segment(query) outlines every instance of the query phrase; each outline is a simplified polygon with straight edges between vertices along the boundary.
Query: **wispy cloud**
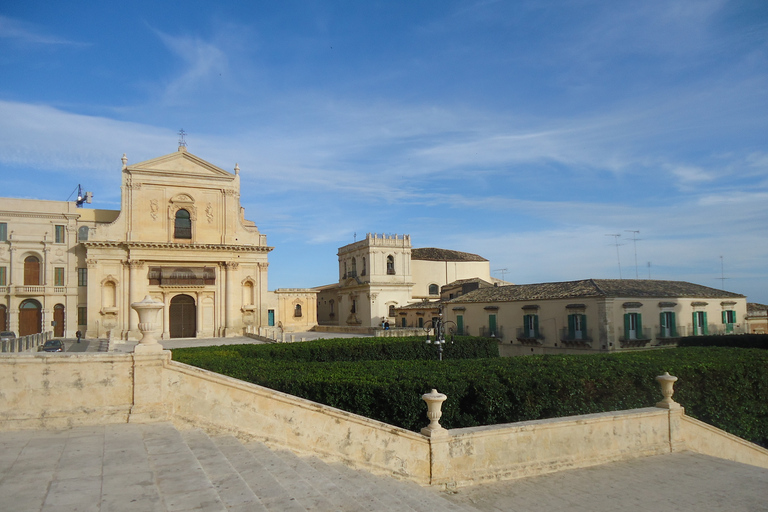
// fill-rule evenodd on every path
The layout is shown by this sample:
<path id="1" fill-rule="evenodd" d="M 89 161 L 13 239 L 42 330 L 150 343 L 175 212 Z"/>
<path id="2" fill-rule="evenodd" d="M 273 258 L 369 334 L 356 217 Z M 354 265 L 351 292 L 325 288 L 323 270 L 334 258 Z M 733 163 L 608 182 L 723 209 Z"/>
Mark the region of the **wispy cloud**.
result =
<path id="1" fill-rule="evenodd" d="M 62 38 L 52 34 L 46 33 L 44 29 L 37 25 L 5 16 L 0 15 L 0 38 L 13 40 L 21 43 L 43 45 L 64 45 L 85 46 L 88 44 Z"/>

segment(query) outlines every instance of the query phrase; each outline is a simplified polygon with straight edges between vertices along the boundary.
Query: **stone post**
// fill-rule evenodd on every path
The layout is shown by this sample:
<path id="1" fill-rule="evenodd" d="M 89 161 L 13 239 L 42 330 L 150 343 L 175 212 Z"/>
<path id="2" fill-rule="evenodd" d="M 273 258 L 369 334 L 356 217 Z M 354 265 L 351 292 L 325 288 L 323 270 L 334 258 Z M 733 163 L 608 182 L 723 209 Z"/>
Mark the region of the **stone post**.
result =
<path id="1" fill-rule="evenodd" d="M 446 431 L 439 423 L 442 413 L 441 408 L 443 403 L 447 398 L 446 394 L 438 393 L 436 389 L 432 389 L 430 393 L 422 395 L 422 399 L 427 403 L 428 409 L 427 416 L 430 421 L 429 425 L 421 430 L 421 433 L 426 436 L 431 437 L 440 434 L 446 433 Z"/>

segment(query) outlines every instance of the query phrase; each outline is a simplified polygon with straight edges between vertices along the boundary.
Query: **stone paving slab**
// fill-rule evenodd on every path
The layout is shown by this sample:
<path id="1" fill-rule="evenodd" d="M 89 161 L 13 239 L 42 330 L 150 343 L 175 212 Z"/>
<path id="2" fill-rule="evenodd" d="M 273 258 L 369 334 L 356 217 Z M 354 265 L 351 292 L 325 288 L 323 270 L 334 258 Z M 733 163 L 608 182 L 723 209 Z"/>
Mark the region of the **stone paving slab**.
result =
<path id="1" fill-rule="evenodd" d="M 703 512 L 715 511 L 742 512 L 768 511 L 768 469 L 756 467 L 689 452 L 683 452 L 610 463 L 589 468 L 563 471 L 553 474 L 463 488 L 453 493 L 445 493 L 447 498 L 457 503 L 468 504 L 483 512 L 513 511 L 584 512 L 644 512 L 652 510 L 668 511 Z"/>

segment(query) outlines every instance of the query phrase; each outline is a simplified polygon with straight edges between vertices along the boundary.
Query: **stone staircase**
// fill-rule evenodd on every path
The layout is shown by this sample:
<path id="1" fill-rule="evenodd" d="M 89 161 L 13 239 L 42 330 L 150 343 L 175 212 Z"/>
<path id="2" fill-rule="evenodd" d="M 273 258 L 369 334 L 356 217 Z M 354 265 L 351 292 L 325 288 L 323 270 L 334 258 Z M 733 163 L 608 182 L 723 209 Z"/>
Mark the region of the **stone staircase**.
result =
<path id="1" fill-rule="evenodd" d="M 301 458 L 288 451 L 272 450 L 260 442 L 243 443 L 229 435 L 210 436 L 198 429 L 179 431 L 170 423 L 122 424 L 73 428 L 59 431 L 48 430 L 0 432 L 0 501 L 16 510 L 33 511 L 193 511 L 271 511 L 292 512 L 315 511 L 471 511 L 476 509 L 448 501 L 436 490 L 388 477 L 376 476 L 335 463 L 329 464 L 313 457 Z"/>

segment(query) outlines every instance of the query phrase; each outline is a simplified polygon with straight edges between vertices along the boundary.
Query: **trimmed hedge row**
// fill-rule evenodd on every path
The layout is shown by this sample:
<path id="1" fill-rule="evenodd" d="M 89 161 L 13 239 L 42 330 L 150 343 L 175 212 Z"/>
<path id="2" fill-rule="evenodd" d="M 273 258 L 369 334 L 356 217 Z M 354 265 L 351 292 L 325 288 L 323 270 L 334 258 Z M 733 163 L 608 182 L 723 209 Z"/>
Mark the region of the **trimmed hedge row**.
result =
<path id="1" fill-rule="evenodd" d="M 287 344 L 264 344 L 232 345 L 213 347 L 200 347 L 174 350 L 174 357 L 199 357 L 206 361 L 209 357 L 230 357 L 253 358 L 276 361 L 315 362 L 327 362 L 381 360 L 432 360 L 438 358 L 437 345 L 425 343 L 425 336 L 395 338 L 337 338 Z M 498 342 L 495 338 L 487 338 L 462 336 L 456 337 L 453 343 L 449 341 L 443 345 L 443 359 L 467 359 L 499 357 Z"/>
<path id="2" fill-rule="evenodd" d="M 768 353 L 760 350 L 721 348 L 682 348 L 619 354 L 599 354 L 572 356 L 538 356 L 438 361 L 434 360 L 334 362 L 312 363 L 237 357 L 231 352 L 222 351 L 219 357 L 192 358 L 189 349 L 174 351 L 174 359 L 415 431 L 427 424 L 426 407 L 420 396 L 434 387 L 449 396 L 443 407 L 442 426 L 451 428 L 504 423 L 652 406 L 662 398 L 655 376 L 667 371 L 679 378 L 674 398 L 684 406 L 688 414 L 753 442 L 768 446 Z"/>
<path id="3" fill-rule="evenodd" d="M 733 334 L 731 335 L 691 336 L 682 338 L 677 345 L 681 347 L 687 346 L 712 347 L 716 346 L 723 347 L 754 348 L 768 350 L 768 334 Z"/>

